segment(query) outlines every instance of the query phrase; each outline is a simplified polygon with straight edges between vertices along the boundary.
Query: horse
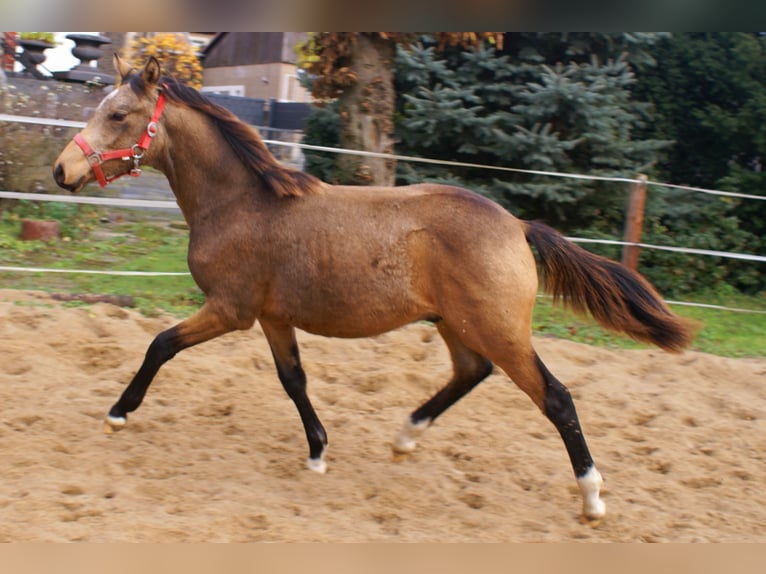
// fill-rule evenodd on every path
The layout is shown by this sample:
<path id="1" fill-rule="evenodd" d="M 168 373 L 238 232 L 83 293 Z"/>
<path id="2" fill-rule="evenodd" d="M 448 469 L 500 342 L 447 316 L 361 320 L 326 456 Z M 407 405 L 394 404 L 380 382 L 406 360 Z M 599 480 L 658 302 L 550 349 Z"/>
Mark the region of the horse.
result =
<path id="1" fill-rule="evenodd" d="M 105 417 L 105 432 L 112 433 L 126 426 L 127 415 L 138 408 L 159 368 L 182 350 L 236 330 L 248 330 L 258 321 L 268 342 L 280 382 L 298 410 L 308 442 L 308 469 L 324 474 L 327 434 L 312 405 L 296 339 L 296 329 L 328 337 L 353 338 L 374 336 L 420 320 L 434 323 L 450 354 L 454 374 L 445 386 L 408 416 L 392 444 L 394 453 L 411 454 L 425 429 L 499 366 L 553 424 L 563 440 L 582 498 L 582 516 L 593 523 L 603 518 L 606 507 L 599 494 L 603 480 L 591 456 L 569 391 L 546 367 L 532 346 L 532 312 L 538 292 L 538 271 L 546 292 L 575 311 L 591 315 L 600 325 L 678 353 L 693 340 L 693 324 L 673 314 L 645 278 L 619 264 L 578 247 L 543 222 L 520 220 L 488 198 L 462 188 L 430 183 L 393 187 L 332 185 L 276 161 L 255 130 L 183 83 L 162 74 L 159 62 L 153 57 L 137 70 L 114 56 L 121 83 L 105 97 L 81 132 L 68 142 L 52 167 L 56 184 L 75 194 L 94 178 L 102 186 L 123 175 L 138 175 L 142 165 L 154 167 L 166 175 L 189 229 L 188 268 L 206 299 L 196 313 L 154 337 L 136 374 Z"/>

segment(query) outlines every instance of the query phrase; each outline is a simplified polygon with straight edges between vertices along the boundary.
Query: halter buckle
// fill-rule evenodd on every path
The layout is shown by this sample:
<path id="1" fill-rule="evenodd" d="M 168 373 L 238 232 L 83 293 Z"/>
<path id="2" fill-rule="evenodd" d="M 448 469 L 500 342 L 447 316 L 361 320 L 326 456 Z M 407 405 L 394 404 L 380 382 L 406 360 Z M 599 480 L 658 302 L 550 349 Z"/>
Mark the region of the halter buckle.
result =
<path id="1" fill-rule="evenodd" d="M 94 151 L 94 152 L 87 156 L 87 160 L 91 167 L 100 165 L 102 162 L 100 153 Z"/>
<path id="2" fill-rule="evenodd" d="M 144 157 L 146 149 L 142 147 L 138 144 L 134 144 L 131 148 L 132 156 L 133 160 L 136 162 Z"/>

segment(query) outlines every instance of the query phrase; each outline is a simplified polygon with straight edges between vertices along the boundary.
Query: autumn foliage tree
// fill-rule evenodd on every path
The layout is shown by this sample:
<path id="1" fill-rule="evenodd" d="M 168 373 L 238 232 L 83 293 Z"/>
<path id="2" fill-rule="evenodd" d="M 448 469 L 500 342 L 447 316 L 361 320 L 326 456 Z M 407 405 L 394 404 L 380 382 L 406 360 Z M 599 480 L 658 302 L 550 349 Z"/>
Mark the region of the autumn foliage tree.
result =
<path id="1" fill-rule="evenodd" d="M 137 37 L 129 44 L 127 59 L 133 67 L 140 68 L 150 56 L 156 57 L 162 65 L 164 72 L 196 89 L 202 88 L 202 74 L 203 70 L 196 49 L 182 34 L 172 33 L 156 33 Z"/>
<path id="2" fill-rule="evenodd" d="M 340 143 L 343 148 L 391 154 L 393 149 L 394 112 L 395 108 L 394 65 L 397 44 L 408 44 L 416 40 L 418 34 L 383 32 L 325 32 L 312 34 L 309 40 L 299 48 L 302 66 L 313 78 L 311 89 L 314 96 L 321 101 L 336 100 L 341 122 Z M 344 154 L 338 160 L 339 183 L 370 185 L 393 185 L 395 176 L 395 163 L 392 159 L 357 156 Z M 486 32 L 453 32 L 433 34 L 441 48 L 451 45 L 478 46 L 485 42 L 502 43 L 503 34 Z"/>

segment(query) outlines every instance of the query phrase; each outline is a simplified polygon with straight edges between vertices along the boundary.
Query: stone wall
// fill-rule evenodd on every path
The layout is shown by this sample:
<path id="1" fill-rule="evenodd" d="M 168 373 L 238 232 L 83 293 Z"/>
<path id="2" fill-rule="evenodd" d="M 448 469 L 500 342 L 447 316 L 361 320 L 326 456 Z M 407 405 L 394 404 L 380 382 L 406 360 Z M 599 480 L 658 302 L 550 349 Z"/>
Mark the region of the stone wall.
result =
<path id="1" fill-rule="evenodd" d="M 53 163 L 67 142 L 77 133 L 78 129 L 0 121 L 0 190 L 22 192 L 47 193 L 57 193 L 61 191 L 56 185 L 52 177 Z M 78 84 L 10 76 L 0 88 L 0 113 L 5 114 L 80 121 L 86 121 L 111 87 L 96 88 Z"/>

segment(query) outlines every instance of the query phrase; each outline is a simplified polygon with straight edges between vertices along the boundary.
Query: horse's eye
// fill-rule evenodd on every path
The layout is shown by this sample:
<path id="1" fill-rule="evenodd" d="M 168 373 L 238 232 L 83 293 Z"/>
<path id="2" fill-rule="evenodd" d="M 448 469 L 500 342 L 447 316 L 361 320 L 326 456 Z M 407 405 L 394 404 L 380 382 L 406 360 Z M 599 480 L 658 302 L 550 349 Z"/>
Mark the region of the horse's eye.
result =
<path id="1" fill-rule="evenodd" d="M 120 112 L 114 112 L 110 117 L 111 120 L 116 122 L 120 122 L 124 120 L 125 119 L 127 114 Z"/>

